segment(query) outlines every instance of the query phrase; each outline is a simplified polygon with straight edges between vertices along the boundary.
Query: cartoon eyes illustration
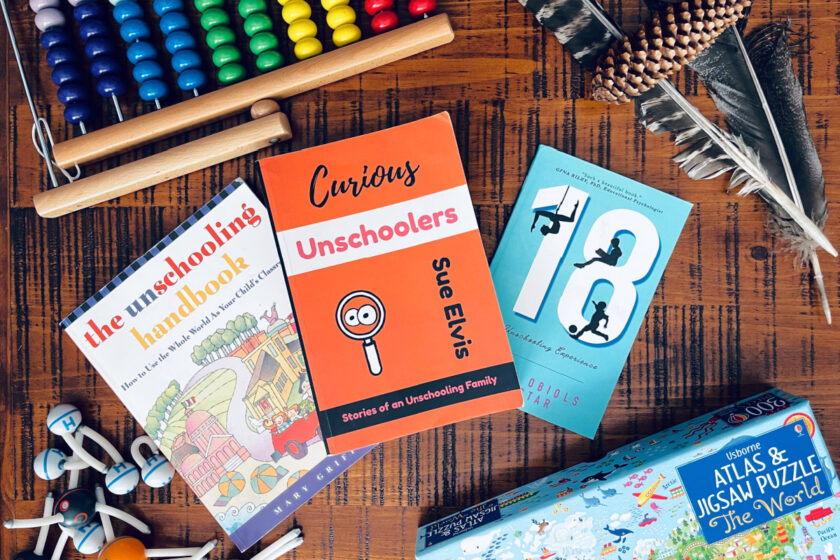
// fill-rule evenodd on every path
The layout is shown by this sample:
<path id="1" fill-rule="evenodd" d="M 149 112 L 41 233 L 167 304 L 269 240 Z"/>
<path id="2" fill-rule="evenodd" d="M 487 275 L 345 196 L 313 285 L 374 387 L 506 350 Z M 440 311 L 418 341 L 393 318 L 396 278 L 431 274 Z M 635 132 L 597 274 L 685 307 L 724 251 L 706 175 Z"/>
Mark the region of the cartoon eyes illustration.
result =
<path id="1" fill-rule="evenodd" d="M 363 346 L 370 373 L 374 375 L 381 373 L 382 368 L 373 338 L 383 326 L 385 317 L 385 309 L 380 299 L 373 293 L 366 291 L 356 291 L 348 294 L 339 302 L 336 314 L 338 326 L 342 333 L 349 338 L 363 341 Z"/>

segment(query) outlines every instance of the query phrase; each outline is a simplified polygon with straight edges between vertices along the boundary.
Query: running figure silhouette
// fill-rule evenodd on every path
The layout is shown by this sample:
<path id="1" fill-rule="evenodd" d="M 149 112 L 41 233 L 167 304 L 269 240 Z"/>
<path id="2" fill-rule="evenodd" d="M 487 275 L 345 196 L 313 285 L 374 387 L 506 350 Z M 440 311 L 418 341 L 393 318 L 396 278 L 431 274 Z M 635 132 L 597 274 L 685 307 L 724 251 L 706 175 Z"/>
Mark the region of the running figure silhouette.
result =
<path id="1" fill-rule="evenodd" d="M 557 234 L 560 230 L 561 223 L 567 223 L 574 222 L 579 203 L 577 200 L 570 215 L 566 216 L 559 214 L 560 205 L 552 212 L 544 210 L 535 210 L 531 229 L 533 231 L 540 216 L 547 219 L 551 222 L 551 226 L 545 225 L 541 226 L 540 231 L 544 237 L 550 234 Z"/>
<path id="2" fill-rule="evenodd" d="M 588 324 L 584 326 L 579 330 L 570 328 L 572 331 L 571 337 L 577 339 L 586 332 L 590 332 L 603 338 L 608 341 L 610 336 L 598 330 L 601 321 L 604 320 L 604 327 L 608 327 L 609 316 L 603 311 L 606 307 L 606 302 L 602 301 L 598 302 L 592 301 L 595 306 L 595 310 L 592 315 Z"/>
<path id="3" fill-rule="evenodd" d="M 620 239 L 616 237 L 611 240 L 611 246 L 608 250 L 609 252 L 600 249 L 596 249 L 597 256 L 583 263 L 575 263 L 574 266 L 578 268 L 583 268 L 595 262 L 601 262 L 610 266 L 615 266 L 622 255 L 622 252 L 619 247 L 620 243 Z"/>

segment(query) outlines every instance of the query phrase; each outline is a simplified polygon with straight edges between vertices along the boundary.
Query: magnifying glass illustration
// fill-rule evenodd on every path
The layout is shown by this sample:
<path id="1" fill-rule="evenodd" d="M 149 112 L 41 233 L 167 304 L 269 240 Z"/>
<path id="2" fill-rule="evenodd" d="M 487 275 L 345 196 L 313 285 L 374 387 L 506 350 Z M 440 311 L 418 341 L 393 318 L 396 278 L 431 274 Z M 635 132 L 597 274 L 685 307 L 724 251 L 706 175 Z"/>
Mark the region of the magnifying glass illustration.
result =
<path id="1" fill-rule="evenodd" d="M 343 297 L 337 306 L 336 319 L 339 328 L 345 336 L 355 340 L 363 340 L 363 347 L 369 370 L 372 375 L 380 375 L 382 368 L 376 344 L 373 338 L 381 329 L 384 324 L 385 316 L 385 308 L 380 299 L 373 293 L 361 290 L 352 292 Z"/>

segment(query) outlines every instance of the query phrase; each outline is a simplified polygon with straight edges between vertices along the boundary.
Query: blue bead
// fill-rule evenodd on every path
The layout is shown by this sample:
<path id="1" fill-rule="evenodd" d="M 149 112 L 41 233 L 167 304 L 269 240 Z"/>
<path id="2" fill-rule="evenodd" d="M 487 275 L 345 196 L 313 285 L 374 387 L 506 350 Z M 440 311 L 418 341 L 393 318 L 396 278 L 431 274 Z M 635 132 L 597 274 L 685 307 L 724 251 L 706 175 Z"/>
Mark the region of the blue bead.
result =
<path id="1" fill-rule="evenodd" d="M 69 105 L 65 108 L 64 115 L 65 120 L 70 123 L 74 123 L 84 122 L 90 119 L 93 113 L 91 105 L 86 102 L 77 102 Z"/>
<path id="2" fill-rule="evenodd" d="M 144 16 L 144 12 L 141 6 L 132 0 L 123 0 L 114 6 L 113 11 L 113 16 L 117 23 L 122 24 L 129 20 L 140 19 Z"/>
<path id="3" fill-rule="evenodd" d="M 166 96 L 168 92 L 168 87 L 165 82 L 156 79 L 152 79 L 141 84 L 138 91 L 141 98 L 146 101 L 152 101 L 156 99 L 160 99 Z"/>
<path id="4" fill-rule="evenodd" d="M 51 75 L 53 81 L 57 86 L 61 86 L 69 82 L 78 82 L 84 79 L 83 73 L 80 67 L 69 63 L 65 63 L 56 65 Z"/>
<path id="5" fill-rule="evenodd" d="M 162 16 L 159 23 L 161 31 L 166 35 L 179 30 L 185 30 L 189 29 L 189 22 L 186 16 L 181 12 L 169 12 Z"/>
<path id="6" fill-rule="evenodd" d="M 91 60 L 90 67 L 91 72 L 94 77 L 98 78 L 106 74 L 118 74 L 121 72 L 122 66 L 119 60 L 113 56 L 103 55 Z"/>
<path id="7" fill-rule="evenodd" d="M 96 86 L 97 92 L 104 97 L 108 97 L 112 95 L 121 95 L 125 93 L 127 88 L 125 82 L 119 74 L 108 74 L 98 78 Z"/>
<path id="8" fill-rule="evenodd" d="M 163 69 L 157 61 L 151 60 L 143 60 L 136 64 L 132 70 L 132 74 L 134 78 L 139 84 L 153 79 L 158 79 L 163 77 Z"/>
<path id="9" fill-rule="evenodd" d="M 120 34 L 124 40 L 128 43 L 136 41 L 149 39 L 151 33 L 149 27 L 146 22 L 140 19 L 130 19 L 123 22 L 120 27 Z M 117 5 L 122 6 L 122 3 Z"/>
<path id="10" fill-rule="evenodd" d="M 156 48 L 150 43 L 145 41 L 138 41 L 129 45 L 126 52 L 128 60 L 134 65 L 143 60 L 154 60 L 157 56 Z"/>
<path id="11" fill-rule="evenodd" d="M 86 42 L 84 48 L 87 56 L 92 59 L 98 56 L 105 55 L 112 55 L 116 53 L 116 48 L 108 38 L 104 37 L 93 37 Z"/>
<path id="12" fill-rule="evenodd" d="M 92 0 L 88 0 L 81 3 L 76 6 L 73 11 L 75 19 L 80 22 L 84 21 L 91 18 L 102 18 L 105 14 L 100 4 Z"/>
<path id="13" fill-rule="evenodd" d="M 175 31 L 168 35 L 165 40 L 165 45 L 168 52 L 172 54 L 184 49 L 194 49 L 197 43 L 193 35 L 186 31 L 182 31 Z"/>
<path id="14" fill-rule="evenodd" d="M 154 0 L 153 4 L 153 8 L 156 13 L 161 16 L 169 12 L 174 11 L 184 12 L 184 5 L 183 0 Z"/>
<path id="15" fill-rule="evenodd" d="M 79 101 L 87 101 L 89 98 L 89 94 L 83 85 L 79 82 L 67 82 L 58 89 L 57 95 L 60 102 L 65 105 Z"/>
<path id="16" fill-rule="evenodd" d="M 49 49 L 59 45 L 68 45 L 72 44 L 72 38 L 69 32 L 64 27 L 52 27 L 41 34 L 41 44 L 44 49 Z"/>
<path id="17" fill-rule="evenodd" d="M 49 66 L 53 67 L 63 63 L 74 63 L 77 61 L 77 57 L 73 49 L 68 46 L 62 45 L 58 45 L 48 50 L 46 54 L 46 59 Z"/>
<path id="18" fill-rule="evenodd" d="M 201 59 L 196 51 L 189 49 L 185 49 L 175 53 L 172 57 L 171 61 L 172 67 L 176 72 L 180 73 L 192 68 L 201 68 Z"/>
<path id="19" fill-rule="evenodd" d="M 199 69 L 190 69 L 186 70 L 178 76 L 177 82 L 180 89 L 185 91 L 189 91 L 203 87 L 207 81 L 205 73 Z"/>
<path id="20" fill-rule="evenodd" d="M 108 37 L 110 34 L 108 26 L 103 19 L 94 18 L 84 21 L 79 28 L 79 35 L 83 41 L 87 41 L 96 36 Z"/>

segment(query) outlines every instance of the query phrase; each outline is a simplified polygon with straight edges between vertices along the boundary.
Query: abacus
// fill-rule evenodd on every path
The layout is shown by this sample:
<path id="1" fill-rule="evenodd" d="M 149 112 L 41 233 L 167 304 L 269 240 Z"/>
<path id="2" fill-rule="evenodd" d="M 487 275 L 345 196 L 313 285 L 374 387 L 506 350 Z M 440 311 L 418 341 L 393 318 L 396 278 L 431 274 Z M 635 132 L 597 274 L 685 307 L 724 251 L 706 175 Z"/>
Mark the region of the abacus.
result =
<path id="1" fill-rule="evenodd" d="M 257 150 L 291 137 L 288 119 L 280 112 L 277 101 L 446 44 L 455 38 L 447 15 L 433 15 L 436 0 L 408 0 L 408 12 L 419 21 L 400 27 L 393 0 L 363 0 L 373 36 L 364 40 L 349 0 L 321 0 L 318 7 L 306 0 L 277 0 L 282 7 L 282 22 L 272 21 L 264 0 L 195 0 L 187 6 L 183 0 L 152 0 L 152 10 L 143 9 L 142 0 L 110 0 L 110 17 L 104 0 L 65 0 L 73 6 L 80 42 L 73 40 L 73 26 L 62 10 L 62 0 L 29 0 L 60 98 L 65 107 L 65 120 L 82 134 L 49 147 L 39 126 L 36 131 L 54 187 L 34 196 L 35 209 L 43 217 L 58 217 Z M 231 115 L 250 108 L 251 121 L 59 187 L 53 173 L 51 161 L 61 170 L 100 160 Z M 98 95 L 113 102 L 116 114 L 115 123 L 90 131 L 93 96 L 85 87 L 92 75 Z M 155 106 L 135 118 L 123 119 L 119 98 L 131 87 L 121 75 L 128 63 L 139 98 Z M 321 8 L 335 47 L 324 52 L 312 11 Z M 278 33 L 284 27 L 298 62 L 286 65 L 280 52 Z M 169 104 L 165 101 L 178 93 L 167 82 L 166 64 L 172 67 L 183 101 Z M 156 22 L 165 41 L 165 52 L 152 44 L 152 22 Z M 246 57 L 237 44 L 237 36 L 246 39 L 254 64 L 246 64 Z M 202 32 L 197 34 L 190 30 L 189 9 L 198 16 Z M 203 62 L 197 45 L 202 40 L 211 52 L 210 65 Z M 77 42 L 83 44 L 91 76 L 82 71 L 86 61 L 73 50 Z M 212 80 L 204 68 L 215 68 L 215 80 L 222 88 L 204 92 Z M 236 1 L 237 10 L 230 13 L 223 8 Z M 110 33 L 112 17 L 120 35 Z M 248 77 L 246 67 L 253 65 L 256 75 Z M 14 35 L 7 17 L 7 25 L 16 51 Z M 29 104 L 37 124 L 38 120 L 34 104 Z M 21 66 L 25 91 L 29 89 Z"/>

